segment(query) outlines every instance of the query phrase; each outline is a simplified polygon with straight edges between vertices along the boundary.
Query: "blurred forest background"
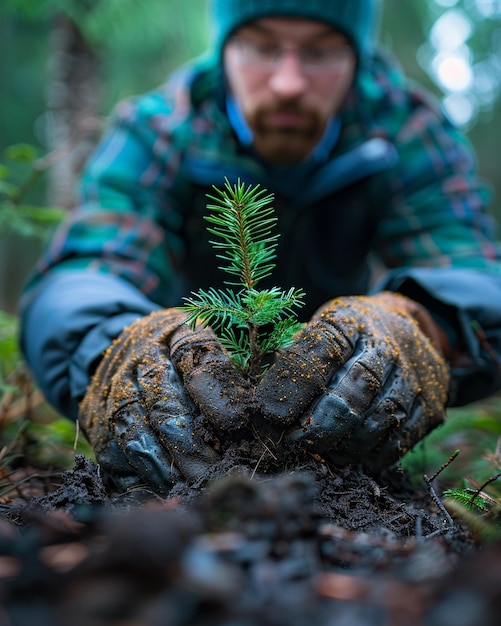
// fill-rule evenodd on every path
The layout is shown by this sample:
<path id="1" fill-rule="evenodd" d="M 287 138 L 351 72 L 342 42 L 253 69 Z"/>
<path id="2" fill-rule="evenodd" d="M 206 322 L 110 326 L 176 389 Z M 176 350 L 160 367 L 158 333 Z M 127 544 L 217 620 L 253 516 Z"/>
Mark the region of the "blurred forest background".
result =
<path id="1" fill-rule="evenodd" d="M 22 204 L 69 208 L 72 204 L 76 174 L 115 103 L 126 96 L 153 88 L 181 63 L 203 52 L 208 43 L 206 0 L 148 0 L 138 3 L 133 0 L 3 0 L 0 7 L 1 110 L 0 121 L 0 180 L 6 185 L 22 186 Z M 481 173 L 495 187 L 494 210 L 501 217 L 501 192 L 499 150 L 501 103 L 499 98 L 501 74 L 501 0 L 385 0 L 380 29 L 380 42 L 399 58 L 409 77 L 427 86 L 441 98 L 450 114 L 467 132 L 478 153 Z M 15 229 L 16 215 L 5 211 L 0 221 L 0 310 L 15 312 L 21 286 L 40 249 L 40 242 L 29 228 Z M 42 169 L 51 166 L 45 174 L 29 180 L 29 190 L 25 188 L 35 155 L 41 157 L 56 150 L 60 152 L 37 166 Z M 25 149 L 4 151 L 10 146 L 22 143 Z"/>
<path id="2" fill-rule="evenodd" d="M 114 104 L 124 97 L 154 88 L 178 65 L 203 52 L 209 43 L 206 0 L 1 0 L 0 9 L 1 114 L 0 119 L 0 311 L 15 316 L 21 287 L 40 252 L 47 225 L 58 219 L 58 213 L 39 211 L 38 207 L 71 208 L 78 171 L 95 142 Z M 478 153 L 480 174 L 491 182 L 494 190 L 493 210 L 501 220 L 501 189 L 499 152 L 501 111 L 501 0 L 385 0 L 380 27 L 380 42 L 399 59 L 410 79 L 418 81 L 435 93 L 456 123 L 464 129 Z M 477 443 L 471 457 L 478 460 L 478 450 L 496 447 L 492 442 L 501 434 L 499 397 L 477 407 L 457 412 L 454 424 L 445 433 L 444 455 L 456 444 L 468 447 L 467 438 L 457 434 L 460 424 L 477 433 Z"/>

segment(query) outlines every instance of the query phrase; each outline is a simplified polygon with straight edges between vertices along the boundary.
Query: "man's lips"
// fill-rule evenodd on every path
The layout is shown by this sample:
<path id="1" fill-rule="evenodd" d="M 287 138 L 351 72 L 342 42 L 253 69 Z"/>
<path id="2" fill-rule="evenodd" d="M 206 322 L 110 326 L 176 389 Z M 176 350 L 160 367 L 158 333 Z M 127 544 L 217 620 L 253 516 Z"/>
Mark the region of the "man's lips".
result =
<path id="1" fill-rule="evenodd" d="M 310 125 L 310 118 L 303 113 L 295 111 L 273 111 L 275 112 L 270 112 L 265 115 L 265 121 L 266 125 L 270 126 L 288 128 L 303 128 Z"/>

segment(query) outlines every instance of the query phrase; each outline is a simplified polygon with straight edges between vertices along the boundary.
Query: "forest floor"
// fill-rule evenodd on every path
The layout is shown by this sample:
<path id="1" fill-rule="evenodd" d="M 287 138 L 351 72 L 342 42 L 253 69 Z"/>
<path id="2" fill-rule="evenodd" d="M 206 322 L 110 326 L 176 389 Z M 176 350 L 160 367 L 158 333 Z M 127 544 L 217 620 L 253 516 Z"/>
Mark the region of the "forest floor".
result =
<path id="1" fill-rule="evenodd" d="M 312 626 L 498 626 L 501 606 L 501 543 L 481 541 L 445 508 L 435 490 L 438 481 L 423 481 L 422 489 L 411 486 L 404 471 L 396 470 L 376 480 L 357 467 L 333 468 L 312 459 L 282 473 L 258 474 L 256 460 L 224 458 L 211 475 L 191 486 L 181 485 L 164 499 L 143 488 L 121 495 L 109 495 L 102 484 L 97 464 L 82 454 L 75 454 L 73 469 L 46 475 L 18 460 L 12 461 L 10 481 L 16 487 L 0 500 L 0 626 Z"/>

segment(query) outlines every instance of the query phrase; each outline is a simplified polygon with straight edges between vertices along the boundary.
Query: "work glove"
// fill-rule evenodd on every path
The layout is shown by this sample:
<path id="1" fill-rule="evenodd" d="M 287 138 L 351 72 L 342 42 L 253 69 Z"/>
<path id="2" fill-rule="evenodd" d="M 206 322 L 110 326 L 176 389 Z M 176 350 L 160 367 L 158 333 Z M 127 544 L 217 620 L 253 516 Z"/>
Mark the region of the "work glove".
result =
<path id="1" fill-rule="evenodd" d="M 179 481 L 193 482 L 204 475 L 208 468 L 217 458 L 216 452 L 197 433 L 197 424 L 204 415 L 219 433 L 245 426 L 249 404 L 246 400 L 250 395 L 249 383 L 233 368 L 226 353 L 210 328 L 191 329 L 185 324 L 186 314 L 176 309 L 166 309 L 139 319 L 123 331 L 106 352 L 80 405 L 79 422 L 94 451 L 106 483 L 115 490 L 122 491 L 144 484 L 160 494 L 166 494 L 171 486 Z"/>
<path id="2" fill-rule="evenodd" d="M 442 353 L 445 343 L 444 337 L 427 311 L 419 304 L 399 294 L 384 292 L 371 297 L 348 297 L 332 300 L 318 310 L 291 346 L 281 351 L 258 387 L 257 400 L 269 420 L 287 429 L 286 440 L 296 443 L 308 451 L 339 466 L 359 462 L 374 474 L 391 465 L 430 431 L 443 421 L 449 386 L 449 369 Z"/>

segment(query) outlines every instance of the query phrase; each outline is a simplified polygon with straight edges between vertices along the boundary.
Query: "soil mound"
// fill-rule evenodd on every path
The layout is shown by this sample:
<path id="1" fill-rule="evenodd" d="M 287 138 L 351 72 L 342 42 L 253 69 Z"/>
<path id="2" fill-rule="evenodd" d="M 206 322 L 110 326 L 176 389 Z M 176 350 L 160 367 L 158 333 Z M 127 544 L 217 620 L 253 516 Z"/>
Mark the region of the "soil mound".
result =
<path id="1" fill-rule="evenodd" d="M 409 487 L 401 471 L 376 480 L 357 468 L 333 469 L 312 459 L 297 469 L 275 475 L 261 474 L 228 458 L 204 483 L 180 487 L 165 500 L 144 489 L 117 496 L 107 495 L 96 464 L 78 455 L 73 469 L 64 473 L 61 486 L 45 496 L 34 496 L 28 503 L 3 506 L 0 530 L 0 624 L 8 626 L 165 626 L 312 626 L 396 626 L 497 625 L 501 600 L 501 547 L 494 545 L 479 551 L 471 537 L 426 490 L 419 494 Z"/>

